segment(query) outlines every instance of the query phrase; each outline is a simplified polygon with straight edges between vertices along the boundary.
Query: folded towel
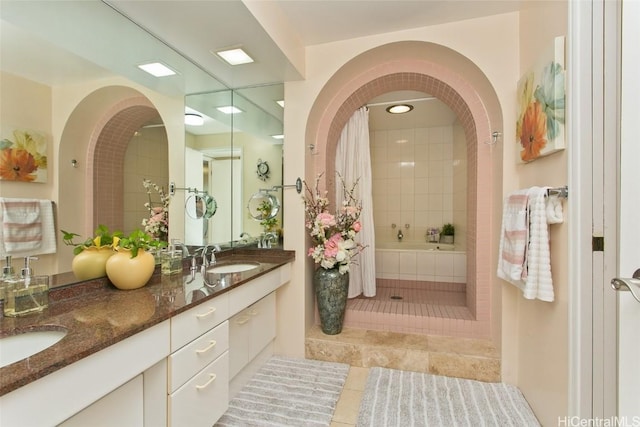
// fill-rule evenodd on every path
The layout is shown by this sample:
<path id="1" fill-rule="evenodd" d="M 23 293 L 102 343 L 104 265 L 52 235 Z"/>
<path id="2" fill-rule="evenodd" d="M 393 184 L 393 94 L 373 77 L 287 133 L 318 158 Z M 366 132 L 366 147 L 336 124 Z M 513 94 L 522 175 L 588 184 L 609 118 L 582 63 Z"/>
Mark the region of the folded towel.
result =
<path id="1" fill-rule="evenodd" d="M 546 216 L 548 224 L 557 224 L 563 222 L 563 212 L 562 203 L 558 195 L 551 195 L 547 197 L 546 204 Z"/>
<path id="2" fill-rule="evenodd" d="M 501 236 L 499 252 L 498 269 L 497 273 L 499 277 L 521 288 L 524 286 L 523 275 L 527 273 L 525 269 L 526 261 L 526 251 L 528 239 L 528 194 L 527 190 L 520 190 L 511 194 L 505 198 L 503 209 L 503 215 Z"/>
<path id="3" fill-rule="evenodd" d="M 551 271 L 549 237 L 547 218 L 546 201 L 548 188 L 533 187 L 528 190 L 529 202 L 529 243 L 527 251 L 527 273 L 523 292 L 523 296 L 528 299 L 538 299 L 549 302 L 554 301 L 554 292 Z"/>
<path id="4" fill-rule="evenodd" d="M 52 202 L 49 200 L 27 199 L 0 198 L 0 256 L 9 255 L 20 256 L 48 254 L 56 252 L 55 228 Z"/>

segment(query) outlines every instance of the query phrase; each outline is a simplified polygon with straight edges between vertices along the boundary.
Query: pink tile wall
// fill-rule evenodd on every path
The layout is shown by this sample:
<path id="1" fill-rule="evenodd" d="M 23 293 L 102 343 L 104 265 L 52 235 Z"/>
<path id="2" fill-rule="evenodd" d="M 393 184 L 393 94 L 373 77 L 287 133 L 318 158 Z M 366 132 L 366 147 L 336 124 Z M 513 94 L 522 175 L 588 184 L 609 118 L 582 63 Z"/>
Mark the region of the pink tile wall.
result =
<path id="1" fill-rule="evenodd" d="M 90 207 L 86 214 L 90 223 L 96 228 L 99 224 L 103 224 L 114 230 L 124 230 L 124 158 L 127 146 L 136 130 L 152 120 L 159 118 L 158 112 L 147 99 L 142 97 L 127 99 L 112 107 L 105 115 L 98 125 L 89 145 L 87 164 L 88 168 L 87 175 L 92 181 L 92 185 L 88 186 L 87 203 Z"/>
<path id="2" fill-rule="evenodd" d="M 323 118 L 318 125 L 318 134 L 322 134 L 322 129 L 328 129 L 326 149 L 316 161 L 316 173 L 324 171 L 326 179 L 325 184 L 331 198 L 335 191 L 335 159 L 337 142 L 344 126 L 355 110 L 366 104 L 369 100 L 384 93 L 400 90 L 416 90 L 431 94 L 446 104 L 457 114 L 467 139 L 468 184 L 467 189 L 467 251 L 468 255 L 467 274 L 467 307 L 475 320 L 464 320 L 462 324 L 434 319 L 428 328 L 458 336 L 462 331 L 472 330 L 485 337 L 490 334 L 489 318 L 491 313 L 490 300 L 490 251 L 483 250 L 482 242 L 489 242 L 491 234 L 491 163 L 489 146 L 481 143 L 484 136 L 490 134 L 487 113 L 478 95 L 468 83 L 455 73 L 444 68 L 426 64 L 424 74 L 416 72 L 395 72 L 369 80 L 367 75 L 360 76 L 360 86 L 340 105 L 334 117 Z M 400 60 L 391 67 L 399 70 L 417 67 L 411 60 Z M 349 83 L 358 85 L 358 78 Z M 412 324 L 409 329 L 417 327 Z"/>

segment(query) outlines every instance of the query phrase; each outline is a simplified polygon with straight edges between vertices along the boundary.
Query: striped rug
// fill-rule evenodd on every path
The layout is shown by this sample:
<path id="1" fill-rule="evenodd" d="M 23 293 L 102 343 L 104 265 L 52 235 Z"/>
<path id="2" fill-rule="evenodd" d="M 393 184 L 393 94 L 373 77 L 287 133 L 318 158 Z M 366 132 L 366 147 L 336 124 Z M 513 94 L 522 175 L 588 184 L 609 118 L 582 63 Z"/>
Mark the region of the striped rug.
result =
<path id="1" fill-rule="evenodd" d="M 337 363 L 274 356 L 262 367 L 231 401 L 228 410 L 215 426 L 330 426 L 336 404 L 339 398 L 349 371 L 349 365 Z"/>
<path id="2" fill-rule="evenodd" d="M 522 394 L 516 387 L 500 383 L 487 383 L 478 381 L 382 368 L 370 368 L 356 426 L 361 427 L 397 426 L 402 427 L 435 426 L 515 426 L 519 427 L 540 425 Z"/>

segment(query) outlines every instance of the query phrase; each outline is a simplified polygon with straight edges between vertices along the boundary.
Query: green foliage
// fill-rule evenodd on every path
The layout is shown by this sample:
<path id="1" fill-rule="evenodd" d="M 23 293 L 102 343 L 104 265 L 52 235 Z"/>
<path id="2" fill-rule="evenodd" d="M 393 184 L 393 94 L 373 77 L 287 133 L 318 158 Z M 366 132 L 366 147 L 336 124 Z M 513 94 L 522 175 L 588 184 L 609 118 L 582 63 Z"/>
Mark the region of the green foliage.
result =
<path id="1" fill-rule="evenodd" d="M 262 218 L 263 218 L 260 222 L 260 224 L 263 228 L 265 232 L 274 231 L 278 225 L 278 221 L 276 217 L 270 218 L 273 206 L 268 200 L 263 200 L 257 209 L 260 213 Z"/>
<path id="2" fill-rule="evenodd" d="M 122 237 L 123 233 L 119 231 L 110 232 L 107 226 L 100 224 L 94 233 L 94 237 L 90 237 L 81 243 L 76 243 L 73 241 L 75 237 L 81 237 L 77 234 L 69 231 L 61 230 L 63 234 L 63 242 L 67 245 L 74 246 L 74 255 L 81 253 L 85 248 L 94 247 L 98 248 L 108 246 L 116 246 L 120 237 Z"/>
<path id="3" fill-rule="evenodd" d="M 441 235 L 452 236 L 455 234 L 455 229 L 454 225 L 450 223 L 447 223 L 442 226 L 442 229 L 440 233 Z"/>
<path id="4" fill-rule="evenodd" d="M 121 238 L 118 243 L 118 247 L 130 250 L 131 252 L 131 258 L 135 258 L 138 254 L 138 250 L 148 250 L 154 248 L 167 247 L 167 242 L 156 240 L 154 237 L 139 229 L 136 229 L 127 236 Z"/>

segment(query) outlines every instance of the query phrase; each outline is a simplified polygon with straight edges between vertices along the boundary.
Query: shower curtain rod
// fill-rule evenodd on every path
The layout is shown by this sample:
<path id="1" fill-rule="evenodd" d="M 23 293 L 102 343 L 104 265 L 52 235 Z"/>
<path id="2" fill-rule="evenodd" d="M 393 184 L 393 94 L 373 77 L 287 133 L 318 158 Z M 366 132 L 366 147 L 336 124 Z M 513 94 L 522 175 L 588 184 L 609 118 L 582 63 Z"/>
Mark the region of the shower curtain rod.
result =
<path id="1" fill-rule="evenodd" d="M 389 105 L 406 103 L 411 102 L 415 102 L 433 100 L 437 98 L 432 96 L 431 96 L 429 97 L 418 98 L 403 100 L 399 100 L 383 102 L 373 103 L 367 104 L 364 106 L 368 107 L 377 106 Z"/>

